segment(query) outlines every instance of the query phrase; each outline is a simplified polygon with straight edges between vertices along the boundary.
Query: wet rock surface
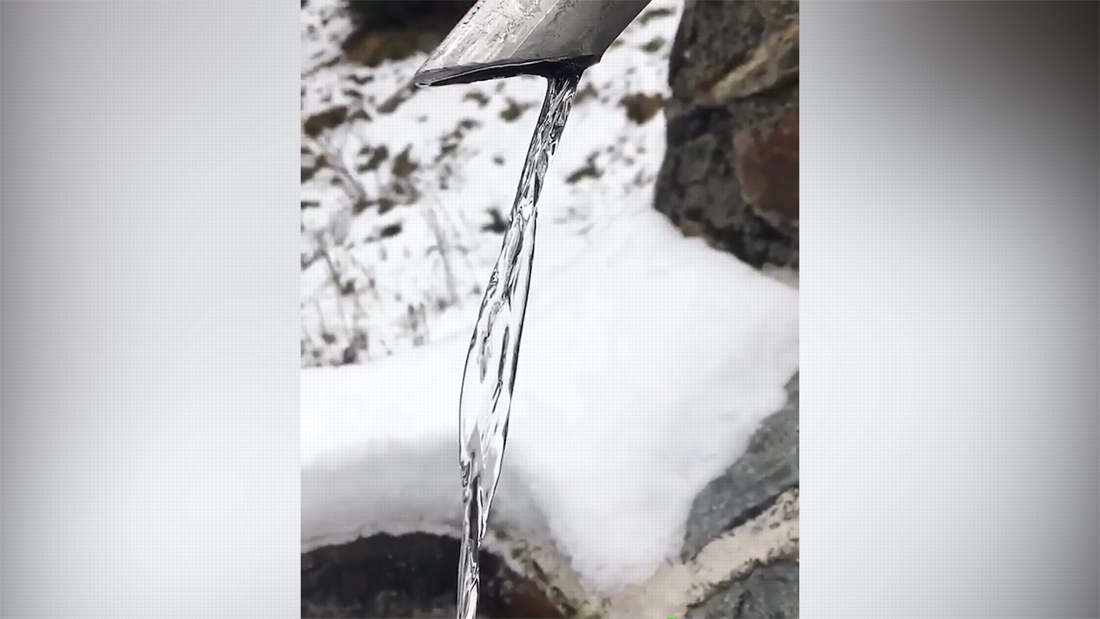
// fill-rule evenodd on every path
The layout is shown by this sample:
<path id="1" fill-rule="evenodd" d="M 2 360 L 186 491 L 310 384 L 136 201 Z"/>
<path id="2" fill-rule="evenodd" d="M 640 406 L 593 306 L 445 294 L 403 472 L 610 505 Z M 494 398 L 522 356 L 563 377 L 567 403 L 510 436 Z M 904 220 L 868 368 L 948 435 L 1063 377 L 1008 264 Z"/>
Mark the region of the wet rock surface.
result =
<path id="1" fill-rule="evenodd" d="M 413 618 L 452 617 L 456 616 L 457 574 L 460 546 L 457 539 L 427 534 L 413 534 L 401 536 L 377 535 L 340 546 L 325 547 L 302 555 L 302 618 Z M 509 568 L 500 557 L 483 552 L 481 558 L 482 585 L 478 616 L 486 618 L 559 618 L 564 616 L 534 584 Z"/>
<path id="2" fill-rule="evenodd" d="M 732 253 L 753 266 L 773 265 L 798 268 L 798 47 L 799 27 L 797 2 L 774 0 L 688 0 L 670 56 L 669 79 L 673 95 L 665 109 L 667 120 L 667 153 L 657 182 L 655 205 L 688 235 L 704 237 L 711 244 Z"/>

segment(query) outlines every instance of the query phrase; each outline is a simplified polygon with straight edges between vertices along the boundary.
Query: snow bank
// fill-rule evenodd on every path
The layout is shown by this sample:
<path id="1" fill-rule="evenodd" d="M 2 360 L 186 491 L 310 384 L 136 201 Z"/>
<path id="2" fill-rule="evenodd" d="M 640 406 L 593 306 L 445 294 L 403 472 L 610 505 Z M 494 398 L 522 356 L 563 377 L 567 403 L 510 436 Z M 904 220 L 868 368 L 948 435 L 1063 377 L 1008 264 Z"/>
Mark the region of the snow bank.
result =
<path id="1" fill-rule="evenodd" d="M 491 527 L 554 542 L 589 588 L 605 592 L 642 581 L 678 552 L 691 503 L 700 490 L 738 458 L 762 420 L 785 404 L 785 386 L 798 364 L 798 292 L 695 240 L 685 238 L 653 210 L 638 210 L 592 239 L 591 247 L 564 266 L 533 280 L 502 480 L 492 513 Z M 364 535 L 419 531 L 456 534 L 461 520 L 457 435 L 457 404 L 468 335 L 462 334 L 366 365 L 303 370 L 301 379 L 302 551 Z"/>

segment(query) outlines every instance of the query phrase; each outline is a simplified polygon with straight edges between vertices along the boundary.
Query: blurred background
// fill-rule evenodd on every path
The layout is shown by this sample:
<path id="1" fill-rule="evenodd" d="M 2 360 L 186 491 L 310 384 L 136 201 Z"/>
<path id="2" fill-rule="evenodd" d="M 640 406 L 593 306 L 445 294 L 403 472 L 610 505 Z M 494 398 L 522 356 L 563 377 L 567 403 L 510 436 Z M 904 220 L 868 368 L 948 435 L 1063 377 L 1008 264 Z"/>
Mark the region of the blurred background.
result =
<path id="1" fill-rule="evenodd" d="M 301 9 L 301 355 L 303 368 L 366 364 L 451 337 L 469 337 L 485 284 L 498 253 L 523 161 L 546 87 L 541 78 L 519 78 L 417 90 L 410 81 L 426 57 L 474 3 L 467 0 L 302 0 Z M 622 220 L 642 210 L 659 212 L 681 231 L 797 288 L 798 258 L 798 4 L 780 1 L 654 0 L 610 48 L 603 61 L 585 73 L 540 202 L 539 247 L 533 281 L 565 264 Z M 420 534 L 399 539 L 382 536 L 303 554 L 303 617 L 453 616 L 458 541 Z M 786 410 L 772 418 L 751 451 L 754 460 L 709 489 L 696 511 L 711 515 L 690 526 L 685 558 L 707 541 L 765 510 L 782 493 L 797 488 L 797 375 Z M 700 605 L 695 616 L 786 616 L 797 615 L 797 560 L 764 567 Z M 485 616 L 548 617 L 570 612 L 498 560 L 486 564 Z"/>

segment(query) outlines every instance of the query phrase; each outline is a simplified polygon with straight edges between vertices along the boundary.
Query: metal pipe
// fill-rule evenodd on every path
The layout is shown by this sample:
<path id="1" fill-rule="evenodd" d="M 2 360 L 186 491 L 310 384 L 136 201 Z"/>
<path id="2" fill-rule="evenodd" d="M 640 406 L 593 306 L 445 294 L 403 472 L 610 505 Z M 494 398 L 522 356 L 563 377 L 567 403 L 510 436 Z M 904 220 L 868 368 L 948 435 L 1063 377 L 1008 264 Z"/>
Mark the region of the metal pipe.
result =
<path id="1" fill-rule="evenodd" d="M 597 63 L 611 44 L 648 4 L 650 0 L 479 0 L 432 54 L 414 77 L 416 85 L 427 86 L 467 83 L 526 74 L 552 76 L 568 65 L 582 69 Z"/>

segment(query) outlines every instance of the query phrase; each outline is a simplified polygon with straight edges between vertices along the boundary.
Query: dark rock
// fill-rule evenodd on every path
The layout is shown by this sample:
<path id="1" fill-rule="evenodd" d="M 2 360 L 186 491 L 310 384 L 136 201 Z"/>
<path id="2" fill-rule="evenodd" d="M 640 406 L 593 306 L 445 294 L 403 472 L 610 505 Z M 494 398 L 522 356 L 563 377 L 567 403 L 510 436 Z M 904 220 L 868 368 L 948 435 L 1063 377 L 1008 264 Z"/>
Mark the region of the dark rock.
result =
<path id="1" fill-rule="evenodd" d="M 765 420 L 750 442 L 748 449 L 724 474 L 711 482 L 695 497 L 687 524 L 681 555 L 685 561 L 690 560 L 708 543 L 728 531 L 733 530 L 767 510 L 780 495 L 799 485 L 799 378 L 797 374 L 787 386 L 788 404 Z"/>
<path id="2" fill-rule="evenodd" d="M 360 174 L 371 171 L 377 170 L 389 157 L 389 150 L 384 144 L 374 148 L 367 146 L 362 147 L 358 154 L 357 161 L 358 161 L 357 170 Z"/>
<path id="3" fill-rule="evenodd" d="M 660 37 L 656 37 L 648 42 L 642 46 L 642 50 L 648 53 L 652 53 L 656 52 L 660 50 L 664 47 L 666 43 L 665 39 Z"/>
<path id="4" fill-rule="evenodd" d="M 303 132 L 310 137 L 316 137 L 326 130 L 331 129 L 341 124 L 347 119 L 349 111 L 348 107 L 343 105 L 339 105 L 313 114 L 303 120 L 302 125 Z"/>
<path id="5" fill-rule="evenodd" d="M 577 169 L 570 173 L 566 179 L 566 183 L 572 185 L 576 184 L 586 179 L 598 179 L 602 177 L 603 172 L 596 164 L 596 154 L 592 154 L 587 157 L 585 166 Z"/>
<path id="6" fill-rule="evenodd" d="M 411 158 L 411 145 L 398 154 L 393 163 L 392 172 L 395 177 L 402 178 L 406 178 L 419 169 L 420 165 Z"/>
<path id="7" fill-rule="evenodd" d="M 788 402 L 782 409 L 768 418 L 754 435 L 745 454 L 720 477 L 711 482 L 695 499 L 689 517 L 681 555 L 684 560 L 693 559 L 709 542 L 766 512 L 782 494 L 799 485 L 799 378 L 797 373 L 787 386 Z M 788 560 L 757 567 L 745 577 L 733 580 L 714 591 L 703 602 L 689 610 L 686 617 L 693 619 L 716 617 L 798 617 L 798 563 Z"/>
<path id="8" fill-rule="evenodd" d="M 583 87 L 579 89 L 574 98 L 574 106 L 578 106 L 589 100 L 597 100 L 599 97 L 599 91 L 589 82 L 585 82 Z"/>
<path id="9" fill-rule="evenodd" d="M 681 553 L 683 559 L 690 560 L 710 541 L 756 517 L 771 507 L 781 494 L 799 485 L 799 382 L 797 374 L 787 386 L 788 402 L 782 409 L 769 417 L 754 435 L 746 452 L 724 474 L 707 485 L 694 501 L 687 523 L 685 539 Z"/>
<path id="10" fill-rule="evenodd" d="M 369 67 L 374 67 L 388 60 L 400 60 L 429 49 L 441 39 L 437 36 L 404 30 L 382 31 L 362 30 L 351 36 L 343 43 L 342 50 L 347 60 Z M 402 4 L 396 1 L 392 4 Z"/>
<path id="11" fill-rule="evenodd" d="M 346 3 L 356 24 L 355 31 L 341 44 L 345 57 L 354 62 L 373 67 L 387 60 L 400 60 L 419 52 L 430 52 L 458 22 L 473 4 L 474 0 L 352 0 Z"/>
<path id="12" fill-rule="evenodd" d="M 482 226 L 481 230 L 498 234 L 502 234 L 507 230 L 509 222 L 504 217 L 499 209 L 495 207 L 487 211 L 491 219 L 489 223 Z"/>
<path id="13" fill-rule="evenodd" d="M 673 10 L 666 8 L 657 8 L 655 9 L 650 9 L 643 12 L 638 18 L 640 24 L 645 25 L 654 19 L 670 16 L 674 14 Z"/>
<path id="14" fill-rule="evenodd" d="M 398 204 L 393 200 L 386 197 L 380 197 L 376 202 L 378 209 L 378 214 L 384 214 L 388 212 L 394 208 Z"/>
<path id="15" fill-rule="evenodd" d="M 480 91 L 478 90 L 471 90 L 464 95 L 463 100 L 466 101 L 473 101 L 478 104 L 479 108 L 483 108 L 487 106 L 490 101 L 489 97 Z"/>
<path id="16" fill-rule="evenodd" d="M 637 124 L 642 125 L 664 109 L 665 102 L 664 97 L 660 95 L 632 94 L 623 97 L 619 105 L 625 109 L 628 118 Z"/>
<path id="17" fill-rule="evenodd" d="M 424 27 L 426 22 L 434 26 L 438 22 L 448 23 L 452 28 L 476 1 L 474 0 L 351 0 L 347 4 L 349 11 L 357 23 L 377 30 L 406 28 L 419 26 Z"/>
<path id="18" fill-rule="evenodd" d="M 685 615 L 685 619 L 726 619 L 790 618 L 799 616 L 799 567 L 796 561 L 784 561 L 756 569 L 747 579 L 732 583 L 720 589 L 706 601 L 689 610 Z"/>
<path id="19" fill-rule="evenodd" d="M 379 231 L 379 238 L 383 239 L 392 237 L 397 235 L 401 232 L 403 227 L 401 223 L 397 222 L 383 227 Z"/>
<path id="20" fill-rule="evenodd" d="M 758 268 L 766 264 L 798 268 L 798 3 L 788 0 L 688 0 L 670 56 L 669 78 L 673 96 L 664 109 L 667 117 L 667 154 L 657 181 L 655 205 L 688 235 L 701 235 L 714 246 L 737 255 L 742 260 Z"/>
<path id="21" fill-rule="evenodd" d="M 360 539 L 348 544 L 318 549 L 302 556 L 302 618 L 333 618 L 452 617 L 456 616 L 457 574 L 460 545 L 457 539 L 425 534 L 398 536 L 379 535 Z M 563 615 L 535 584 L 512 571 L 500 557 L 483 551 L 480 558 L 481 574 L 481 595 L 478 617 L 519 618 L 559 618 Z"/>
<path id="22" fill-rule="evenodd" d="M 398 110 L 403 103 L 409 100 L 416 91 L 414 83 L 410 81 L 400 88 L 384 101 L 378 105 L 377 110 L 379 114 L 392 114 Z"/>
<path id="23" fill-rule="evenodd" d="M 301 182 L 304 183 L 314 177 L 319 168 L 323 167 L 326 163 L 324 155 L 312 152 L 303 145 L 301 149 Z"/>

